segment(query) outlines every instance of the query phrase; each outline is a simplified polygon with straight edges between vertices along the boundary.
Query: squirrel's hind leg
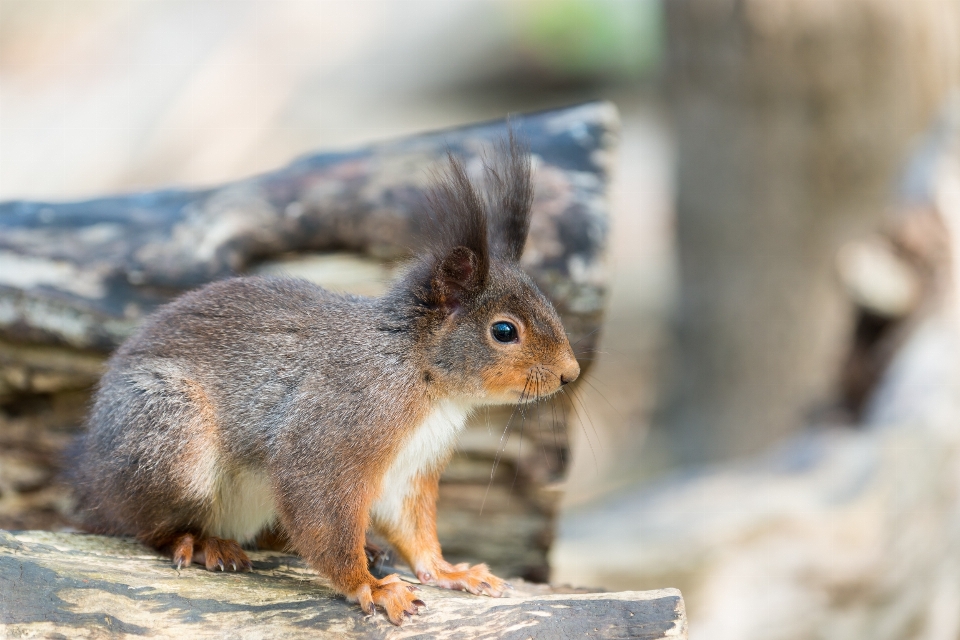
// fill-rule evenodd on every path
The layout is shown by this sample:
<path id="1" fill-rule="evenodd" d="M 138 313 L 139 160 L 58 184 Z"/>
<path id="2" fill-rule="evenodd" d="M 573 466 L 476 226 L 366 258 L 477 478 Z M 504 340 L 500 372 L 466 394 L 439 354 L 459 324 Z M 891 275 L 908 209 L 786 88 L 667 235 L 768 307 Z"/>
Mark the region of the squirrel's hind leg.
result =
<path id="1" fill-rule="evenodd" d="M 198 562 L 204 562 L 206 569 L 213 571 L 250 571 L 252 567 L 251 560 L 236 541 L 212 537 L 204 539 L 195 555 Z"/>
<path id="2" fill-rule="evenodd" d="M 178 569 L 189 566 L 194 562 L 203 563 L 207 570 L 216 571 L 251 571 L 252 563 L 248 556 L 236 541 L 213 537 L 196 536 L 190 533 L 184 533 L 173 536 L 171 542 L 162 549 L 171 555 L 174 566 Z"/>

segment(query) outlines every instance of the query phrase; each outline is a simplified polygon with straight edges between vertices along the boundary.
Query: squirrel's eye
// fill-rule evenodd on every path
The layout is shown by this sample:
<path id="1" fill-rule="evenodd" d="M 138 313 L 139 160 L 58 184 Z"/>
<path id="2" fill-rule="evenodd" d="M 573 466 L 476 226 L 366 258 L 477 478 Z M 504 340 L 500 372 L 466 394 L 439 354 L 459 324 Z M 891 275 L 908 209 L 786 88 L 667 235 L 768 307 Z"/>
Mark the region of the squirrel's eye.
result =
<path id="1" fill-rule="evenodd" d="M 518 334 L 517 328 L 510 322 L 501 321 L 494 323 L 491 327 L 491 334 L 498 342 L 507 343 L 516 341 Z"/>

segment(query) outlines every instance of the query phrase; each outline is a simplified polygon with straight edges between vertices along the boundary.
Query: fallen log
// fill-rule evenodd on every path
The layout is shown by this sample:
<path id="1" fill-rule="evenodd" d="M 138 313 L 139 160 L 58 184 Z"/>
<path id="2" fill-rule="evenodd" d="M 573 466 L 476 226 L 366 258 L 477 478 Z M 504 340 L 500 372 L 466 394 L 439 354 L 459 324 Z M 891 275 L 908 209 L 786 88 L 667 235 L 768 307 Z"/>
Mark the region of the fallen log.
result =
<path id="1" fill-rule="evenodd" d="M 253 552 L 253 572 L 246 574 L 216 573 L 193 567 L 176 571 L 168 562 L 132 540 L 62 533 L 0 531 L 0 635 L 7 637 L 58 637 L 87 638 L 148 636 L 152 638 L 423 638 L 544 638 L 570 637 L 659 639 L 687 637 L 683 598 L 676 589 L 640 592 L 586 593 L 518 582 L 510 595 L 495 599 L 423 586 L 422 598 L 429 607 L 397 629 L 381 614 L 365 617 L 357 607 L 336 595 L 322 579 L 309 572 L 299 558 L 276 553 Z"/>
<path id="2" fill-rule="evenodd" d="M 256 262 L 290 253 L 348 251 L 383 260 L 403 259 L 417 244 L 430 220 L 423 196 L 449 151 L 465 157 L 471 174 L 482 174 L 482 154 L 506 134 L 506 122 L 497 122 L 415 136 L 354 151 L 307 156 L 279 170 L 209 189 L 156 191 L 72 203 L 10 202 L 0 204 L 0 338 L 105 351 L 118 345 L 146 313 L 175 294 L 247 269 Z M 577 336 L 596 330 L 602 309 L 603 275 L 599 268 L 606 235 L 605 187 L 617 113 L 609 103 L 597 103 L 516 118 L 513 124 L 537 159 L 534 214 L 523 264 L 571 324 L 567 329 Z"/>

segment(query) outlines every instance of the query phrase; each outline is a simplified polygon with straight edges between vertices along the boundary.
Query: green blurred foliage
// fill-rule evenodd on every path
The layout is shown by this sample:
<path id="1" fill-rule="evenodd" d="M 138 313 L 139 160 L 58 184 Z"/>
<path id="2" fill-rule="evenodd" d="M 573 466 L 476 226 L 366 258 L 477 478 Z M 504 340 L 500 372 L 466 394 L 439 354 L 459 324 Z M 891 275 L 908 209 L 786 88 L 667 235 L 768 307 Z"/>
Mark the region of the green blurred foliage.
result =
<path id="1" fill-rule="evenodd" d="M 659 0 L 529 0 L 513 4 L 514 14 L 511 21 L 514 41 L 524 64 L 555 79 L 576 81 L 593 79 L 626 80 L 648 75 L 659 64 L 663 44 L 662 25 L 662 8 Z"/>

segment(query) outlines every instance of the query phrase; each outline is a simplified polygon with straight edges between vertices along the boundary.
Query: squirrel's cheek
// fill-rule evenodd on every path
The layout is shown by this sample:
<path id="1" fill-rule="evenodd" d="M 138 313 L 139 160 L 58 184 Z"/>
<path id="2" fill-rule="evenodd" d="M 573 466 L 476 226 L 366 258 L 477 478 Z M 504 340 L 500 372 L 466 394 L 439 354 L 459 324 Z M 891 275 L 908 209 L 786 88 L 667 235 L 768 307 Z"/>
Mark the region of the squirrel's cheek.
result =
<path id="1" fill-rule="evenodd" d="M 531 396 L 536 392 L 531 388 L 529 370 L 525 368 L 510 367 L 501 365 L 489 369 L 482 374 L 483 386 L 488 397 L 505 402 L 516 402 L 523 394 Z"/>

